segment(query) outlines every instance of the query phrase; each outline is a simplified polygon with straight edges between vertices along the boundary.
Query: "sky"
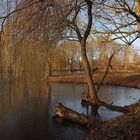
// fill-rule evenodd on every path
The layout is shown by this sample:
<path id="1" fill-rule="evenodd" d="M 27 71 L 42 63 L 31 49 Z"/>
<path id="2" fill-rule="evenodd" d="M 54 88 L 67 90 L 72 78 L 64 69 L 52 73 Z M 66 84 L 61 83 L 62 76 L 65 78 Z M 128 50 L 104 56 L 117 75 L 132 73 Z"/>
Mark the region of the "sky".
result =
<path id="1" fill-rule="evenodd" d="M 140 57 L 140 39 L 137 39 L 133 44 L 134 48 L 139 52 L 137 52 Z"/>
<path id="2" fill-rule="evenodd" d="M 133 43 L 134 47 L 135 47 L 139 49 L 140 49 L 140 39 L 138 39 Z"/>

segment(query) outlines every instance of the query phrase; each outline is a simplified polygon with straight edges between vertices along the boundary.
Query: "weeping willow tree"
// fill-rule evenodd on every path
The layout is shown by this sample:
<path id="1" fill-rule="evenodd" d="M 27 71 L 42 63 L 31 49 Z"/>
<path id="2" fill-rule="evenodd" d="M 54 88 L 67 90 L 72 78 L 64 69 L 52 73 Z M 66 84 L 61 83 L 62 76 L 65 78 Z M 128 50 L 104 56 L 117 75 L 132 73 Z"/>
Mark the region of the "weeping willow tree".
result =
<path id="1" fill-rule="evenodd" d="M 54 49 L 57 45 L 59 41 L 62 37 L 65 26 L 58 24 L 59 18 L 59 14 L 53 7 L 53 2 L 49 1 L 43 3 L 39 1 L 21 1 L 15 0 L 14 3 L 10 1 L 5 1 L 6 3 L 3 10 L 6 12 L 6 15 L 2 22 L 1 32 L 2 36 L 2 41 L 1 52 L 2 62 L 1 66 L 4 71 L 3 75 L 4 79 L 9 77 L 9 71 L 13 77 L 17 78 L 22 77 L 26 73 L 28 77 L 32 77 L 36 76 L 41 79 L 48 79 L 51 72 L 51 63 L 54 53 Z M 12 7 L 11 9 L 11 5 L 15 5 Z"/>

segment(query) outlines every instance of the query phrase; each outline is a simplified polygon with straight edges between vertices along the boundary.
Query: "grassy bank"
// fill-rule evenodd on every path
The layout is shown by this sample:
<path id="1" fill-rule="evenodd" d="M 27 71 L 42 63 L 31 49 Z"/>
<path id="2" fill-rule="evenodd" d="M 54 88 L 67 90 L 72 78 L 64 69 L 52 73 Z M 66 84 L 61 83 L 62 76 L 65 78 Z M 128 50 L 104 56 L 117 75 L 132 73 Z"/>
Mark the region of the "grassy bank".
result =
<path id="1" fill-rule="evenodd" d="M 106 78 L 104 82 L 104 84 L 112 85 L 125 86 L 137 88 L 140 88 L 140 74 L 130 73 L 109 73 Z M 86 83 L 86 78 L 85 74 L 73 74 L 75 75 L 71 75 L 55 76 L 51 76 L 50 78 L 51 82 L 61 82 L 70 83 L 68 82 L 75 83 Z M 94 74 L 93 77 L 95 83 L 100 83 L 101 80 L 103 76 L 103 73 L 96 73 L 98 74 Z"/>
<path id="2" fill-rule="evenodd" d="M 139 140 L 140 138 L 140 101 L 139 103 L 129 106 L 129 109 L 133 111 L 131 112 L 113 120 L 112 120 L 106 122 L 100 123 L 96 126 L 92 126 L 87 132 L 87 133 L 83 139 L 86 140 Z"/>

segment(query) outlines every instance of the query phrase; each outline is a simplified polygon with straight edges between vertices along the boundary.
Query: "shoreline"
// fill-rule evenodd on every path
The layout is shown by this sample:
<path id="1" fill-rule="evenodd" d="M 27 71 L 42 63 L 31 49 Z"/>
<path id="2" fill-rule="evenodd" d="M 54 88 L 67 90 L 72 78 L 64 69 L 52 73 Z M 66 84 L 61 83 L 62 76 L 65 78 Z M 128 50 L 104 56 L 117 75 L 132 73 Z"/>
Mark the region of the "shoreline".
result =
<path id="1" fill-rule="evenodd" d="M 127 139 L 131 138 L 134 140 L 136 140 L 140 138 L 140 132 L 139 134 L 140 129 L 139 124 L 140 126 L 140 101 L 137 102 L 128 106 L 124 106 L 124 108 L 126 108 L 131 111 L 119 117 L 100 123 L 96 126 L 93 125 L 88 128 L 85 134 L 82 139 L 83 140 L 93 140 L 94 138 L 98 140 L 103 139 L 114 139 L 118 140 L 123 139 Z M 126 74 L 122 73 L 118 74 L 114 73 L 109 73 L 106 78 L 103 84 L 106 85 L 119 86 L 123 86 L 127 87 L 136 88 L 140 89 L 140 74 L 134 74 L 136 73 L 130 74 Z M 67 75 L 55 76 L 51 76 L 50 79 L 51 82 L 70 83 L 86 83 L 86 76 L 83 74 L 77 74 L 73 75 Z M 93 78 L 97 84 L 99 83 L 102 78 L 103 74 L 95 74 L 94 73 Z"/>
<path id="2" fill-rule="evenodd" d="M 98 123 L 97 128 L 95 126 L 91 126 L 87 131 L 84 137 L 83 136 L 83 140 L 93 140 L 93 138 L 96 138 L 98 140 L 105 139 L 109 139 L 122 140 L 127 139 L 138 140 L 140 137 L 140 132 L 139 134 L 140 129 L 139 124 L 140 126 L 140 102 L 136 103 L 126 107 L 132 111 L 133 112 L 128 113 L 116 118 L 112 119 L 108 121 L 105 121 L 101 123 Z"/>
<path id="3" fill-rule="evenodd" d="M 108 74 L 103 83 L 105 85 L 119 86 L 123 86 L 127 87 L 136 88 L 140 89 L 140 74 L 130 73 L 132 74 L 124 73 L 108 73 Z M 50 79 L 51 82 L 68 83 L 79 83 L 83 84 L 88 82 L 86 82 L 86 78 L 85 74 L 74 74 L 72 75 L 63 75 L 55 76 L 51 76 Z M 95 84 L 99 84 L 103 76 L 103 73 L 98 74 L 97 72 L 97 74 L 93 74 L 93 79 Z"/>

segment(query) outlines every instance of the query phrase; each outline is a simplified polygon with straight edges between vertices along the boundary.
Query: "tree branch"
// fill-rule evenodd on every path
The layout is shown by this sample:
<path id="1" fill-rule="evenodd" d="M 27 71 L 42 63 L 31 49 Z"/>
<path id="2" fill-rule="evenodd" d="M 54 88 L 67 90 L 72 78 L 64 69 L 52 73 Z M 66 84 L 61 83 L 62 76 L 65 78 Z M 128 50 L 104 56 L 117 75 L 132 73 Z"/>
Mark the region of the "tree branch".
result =
<path id="1" fill-rule="evenodd" d="M 88 0 L 85 0 L 86 3 L 88 7 L 88 23 L 85 33 L 83 37 L 84 41 L 86 41 L 88 37 L 88 36 L 90 33 L 92 25 L 93 18 L 92 15 L 92 1 Z"/>
<path id="2" fill-rule="evenodd" d="M 102 79 L 100 82 L 98 87 L 97 88 L 97 94 L 100 89 L 108 73 L 110 68 L 112 68 L 111 64 L 114 54 L 115 56 L 116 51 L 114 51 L 110 57 L 108 61 L 108 64 L 106 70 Z M 117 50 L 118 52 L 121 48 Z"/>

